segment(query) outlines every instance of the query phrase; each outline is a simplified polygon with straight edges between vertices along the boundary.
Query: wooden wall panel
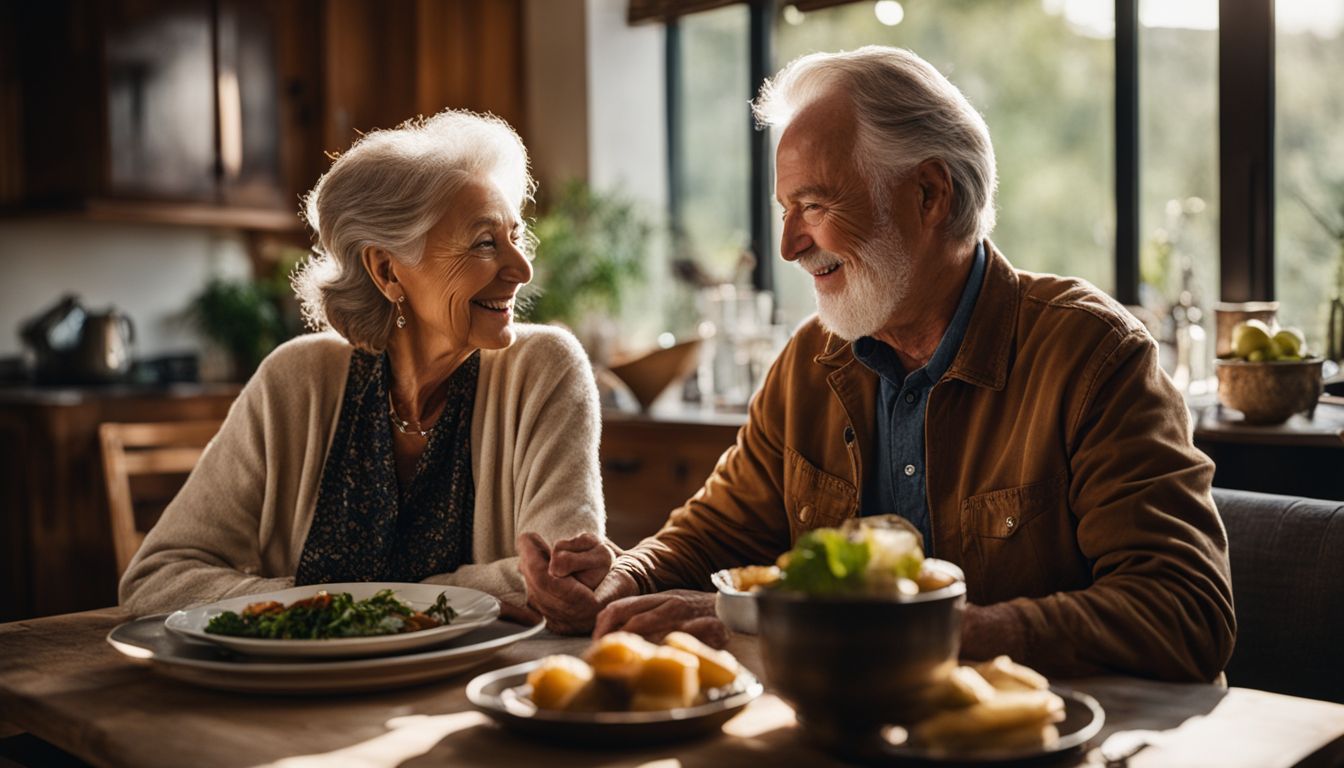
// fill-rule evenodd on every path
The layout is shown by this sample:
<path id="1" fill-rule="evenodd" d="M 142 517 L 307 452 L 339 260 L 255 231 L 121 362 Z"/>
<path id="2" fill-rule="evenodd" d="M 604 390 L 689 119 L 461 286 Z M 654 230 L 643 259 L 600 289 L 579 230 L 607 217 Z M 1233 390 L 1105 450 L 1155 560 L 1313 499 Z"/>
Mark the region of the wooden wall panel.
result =
<path id="1" fill-rule="evenodd" d="M 328 102 L 324 142 L 329 150 L 344 150 L 362 131 L 393 126 L 415 115 L 430 115 L 448 107 L 495 113 L 521 130 L 523 118 L 522 0 L 391 0 L 376 3 L 365 0 L 328 0 L 326 7 L 325 89 Z"/>

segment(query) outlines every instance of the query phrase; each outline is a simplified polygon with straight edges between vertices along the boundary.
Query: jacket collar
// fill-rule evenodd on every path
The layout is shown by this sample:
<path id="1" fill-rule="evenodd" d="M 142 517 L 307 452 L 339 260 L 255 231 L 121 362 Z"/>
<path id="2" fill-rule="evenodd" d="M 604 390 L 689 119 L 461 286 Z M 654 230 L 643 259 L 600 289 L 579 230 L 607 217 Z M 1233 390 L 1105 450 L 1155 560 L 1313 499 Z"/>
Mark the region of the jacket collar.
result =
<path id="1" fill-rule="evenodd" d="M 957 378 L 972 384 L 998 390 L 1005 386 L 1010 365 L 1020 300 L 1019 279 L 1015 269 L 987 238 L 984 242 L 988 258 L 981 290 L 960 348 L 946 374 L 946 377 Z"/>
<path id="2" fill-rule="evenodd" d="M 1012 266 L 987 238 L 984 242 L 987 258 L 982 286 L 962 343 L 945 376 L 997 390 L 1004 388 L 1007 378 L 1020 298 L 1017 273 Z M 827 333 L 824 350 L 813 359 L 818 364 L 832 368 L 841 368 L 854 360 L 851 344 L 833 333 Z"/>

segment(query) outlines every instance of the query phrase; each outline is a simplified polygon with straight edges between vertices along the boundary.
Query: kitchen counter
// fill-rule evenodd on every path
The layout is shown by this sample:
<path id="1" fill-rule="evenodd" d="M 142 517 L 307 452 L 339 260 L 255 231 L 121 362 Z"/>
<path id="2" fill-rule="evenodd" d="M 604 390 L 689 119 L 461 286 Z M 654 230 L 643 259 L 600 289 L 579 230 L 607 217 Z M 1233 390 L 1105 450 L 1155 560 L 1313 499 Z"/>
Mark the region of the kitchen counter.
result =
<path id="1" fill-rule="evenodd" d="M 0 385 L 0 405 L 28 404 L 46 406 L 71 406 L 95 401 L 140 398 L 173 400 L 225 396 L 232 399 L 241 391 L 241 386 L 233 383 L 174 383 L 170 384 L 122 384 L 102 386 L 44 386 L 32 384 L 18 384 Z"/>

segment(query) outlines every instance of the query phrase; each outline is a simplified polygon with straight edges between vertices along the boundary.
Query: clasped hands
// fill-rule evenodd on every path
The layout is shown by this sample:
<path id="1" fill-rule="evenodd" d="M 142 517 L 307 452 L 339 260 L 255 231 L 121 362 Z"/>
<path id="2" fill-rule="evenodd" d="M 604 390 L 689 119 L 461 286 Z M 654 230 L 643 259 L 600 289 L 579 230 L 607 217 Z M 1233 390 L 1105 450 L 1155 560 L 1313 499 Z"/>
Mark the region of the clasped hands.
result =
<path id="1" fill-rule="evenodd" d="M 537 533 L 522 533 L 517 540 L 521 573 L 526 583 L 529 606 L 545 617 L 549 630 L 564 634 L 589 634 L 598 637 L 613 631 L 629 631 L 657 641 L 669 632 L 680 630 L 694 635 L 714 647 L 723 647 L 727 641 L 727 630 L 714 614 L 714 594 L 692 590 L 672 590 L 640 596 L 637 582 L 625 573 L 611 569 L 615 558 L 614 547 L 590 532 L 549 544 Z"/>

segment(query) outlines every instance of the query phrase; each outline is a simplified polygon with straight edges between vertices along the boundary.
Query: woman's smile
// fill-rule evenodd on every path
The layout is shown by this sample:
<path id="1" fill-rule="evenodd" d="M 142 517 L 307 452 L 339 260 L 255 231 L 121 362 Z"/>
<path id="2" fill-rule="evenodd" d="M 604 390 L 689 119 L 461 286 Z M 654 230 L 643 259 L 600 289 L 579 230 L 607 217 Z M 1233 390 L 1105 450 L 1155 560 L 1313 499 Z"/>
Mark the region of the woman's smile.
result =
<path id="1" fill-rule="evenodd" d="M 503 316 L 511 316 L 513 311 L 514 303 L 514 297 L 510 295 L 504 297 L 492 299 L 474 299 L 470 302 L 476 307 L 491 313 Z"/>

